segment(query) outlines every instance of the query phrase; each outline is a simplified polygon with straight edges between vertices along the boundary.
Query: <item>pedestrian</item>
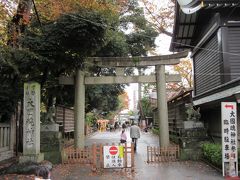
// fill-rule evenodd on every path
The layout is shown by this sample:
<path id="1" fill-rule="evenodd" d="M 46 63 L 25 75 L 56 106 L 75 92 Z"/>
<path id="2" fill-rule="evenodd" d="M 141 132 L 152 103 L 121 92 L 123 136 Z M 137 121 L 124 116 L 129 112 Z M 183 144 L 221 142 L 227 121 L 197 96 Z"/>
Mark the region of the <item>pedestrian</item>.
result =
<path id="1" fill-rule="evenodd" d="M 127 137 L 125 131 L 125 129 L 123 129 L 121 133 L 120 142 L 121 143 L 126 143 L 127 141 Z"/>
<path id="2" fill-rule="evenodd" d="M 44 166 L 40 166 L 36 171 L 36 175 L 35 180 L 50 180 L 50 174 L 51 174 L 49 169 L 48 168 Z"/>
<path id="3" fill-rule="evenodd" d="M 122 129 L 126 129 L 126 127 L 127 127 L 125 123 L 122 124 Z"/>
<path id="4" fill-rule="evenodd" d="M 118 126 L 118 124 L 119 123 L 115 122 L 114 127 L 115 130 L 117 130 Z"/>
<path id="5" fill-rule="evenodd" d="M 137 125 L 137 122 L 133 122 L 132 126 L 130 128 L 130 136 L 132 139 L 132 143 L 134 143 L 134 151 L 136 151 L 137 147 L 137 141 L 139 137 L 140 139 L 140 129 Z"/>

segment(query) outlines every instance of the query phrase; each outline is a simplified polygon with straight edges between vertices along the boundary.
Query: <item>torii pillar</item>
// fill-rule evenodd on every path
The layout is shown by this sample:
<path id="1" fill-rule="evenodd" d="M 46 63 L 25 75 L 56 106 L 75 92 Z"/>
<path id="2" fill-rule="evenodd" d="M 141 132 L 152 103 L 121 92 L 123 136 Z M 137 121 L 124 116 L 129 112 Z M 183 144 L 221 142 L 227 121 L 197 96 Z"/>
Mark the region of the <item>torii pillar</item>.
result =
<path id="1" fill-rule="evenodd" d="M 166 88 L 165 69 L 165 65 L 157 65 L 155 69 L 156 69 L 157 91 L 157 105 L 158 109 L 159 131 L 160 131 L 159 138 L 159 143 L 160 147 L 165 147 L 169 146 L 169 134 L 168 115 L 167 99 L 166 94 Z"/>
<path id="2" fill-rule="evenodd" d="M 82 70 L 77 70 L 76 76 L 75 79 L 75 93 L 74 112 L 74 122 L 75 120 L 74 129 L 74 144 L 75 148 L 83 148 L 85 145 L 85 137 L 84 133 L 85 125 L 85 93 L 84 72 L 80 71 Z"/>

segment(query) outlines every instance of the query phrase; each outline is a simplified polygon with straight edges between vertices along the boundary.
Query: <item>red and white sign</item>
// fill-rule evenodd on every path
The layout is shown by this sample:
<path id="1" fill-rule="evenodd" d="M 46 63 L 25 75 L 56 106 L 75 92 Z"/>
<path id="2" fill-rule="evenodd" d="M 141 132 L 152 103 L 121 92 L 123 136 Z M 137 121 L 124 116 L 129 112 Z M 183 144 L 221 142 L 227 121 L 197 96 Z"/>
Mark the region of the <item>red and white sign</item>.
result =
<path id="1" fill-rule="evenodd" d="M 123 157 L 124 156 L 123 151 L 123 146 L 103 146 L 104 165 L 104 168 L 120 168 L 124 167 L 124 163 L 122 162 L 124 162 Z"/>
<path id="2" fill-rule="evenodd" d="M 235 102 L 222 102 L 221 105 L 221 109 L 222 139 L 222 160 L 223 172 L 223 176 L 228 176 L 233 177 L 238 176 L 238 159 L 237 146 L 238 148 L 237 141 L 237 111 L 236 109 L 237 107 Z"/>
<path id="3" fill-rule="evenodd" d="M 118 152 L 118 148 L 116 146 L 112 146 L 111 148 L 110 146 L 109 153 L 112 155 L 116 155 Z"/>

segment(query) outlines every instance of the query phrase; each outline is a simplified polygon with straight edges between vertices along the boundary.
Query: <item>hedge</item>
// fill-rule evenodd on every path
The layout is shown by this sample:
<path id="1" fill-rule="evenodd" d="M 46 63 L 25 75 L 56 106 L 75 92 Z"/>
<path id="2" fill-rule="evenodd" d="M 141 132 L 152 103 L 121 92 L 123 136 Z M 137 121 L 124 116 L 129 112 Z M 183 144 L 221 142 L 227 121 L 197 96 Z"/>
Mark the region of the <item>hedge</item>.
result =
<path id="1" fill-rule="evenodd" d="M 208 143 L 204 143 L 201 147 L 202 147 L 203 154 L 203 158 L 205 159 L 212 164 L 220 168 L 222 168 L 222 149 L 221 144 Z M 238 158 L 238 162 L 240 162 L 240 157 L 239 155 Z M 239 152 L 240 154 L 240 149 L 238 149 L 238 154 L 240 155 Z"/>

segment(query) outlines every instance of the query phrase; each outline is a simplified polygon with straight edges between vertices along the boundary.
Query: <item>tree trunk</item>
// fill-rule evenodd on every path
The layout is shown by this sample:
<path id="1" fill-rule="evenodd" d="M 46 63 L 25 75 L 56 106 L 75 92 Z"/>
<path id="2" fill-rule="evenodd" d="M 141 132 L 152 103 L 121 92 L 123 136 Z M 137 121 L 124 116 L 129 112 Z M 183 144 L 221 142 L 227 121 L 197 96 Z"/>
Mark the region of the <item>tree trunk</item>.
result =
<path id="1" fill-rule="evenodd" d="M 33 6 L 33 1 L 31 0 L 20 0 L 18 4 L 17 11 L 17 12 L 13 17 L 11 23 L 9 24 L 8 31 L 9 36 L 8 45 L 12 46 L 13 47 L 19 47 L 19 43 L 18 40 L 22 33 L 24 32 L 25 28 L 29 22 L 30 20 L 30 16 L 31 10 Z"/>

